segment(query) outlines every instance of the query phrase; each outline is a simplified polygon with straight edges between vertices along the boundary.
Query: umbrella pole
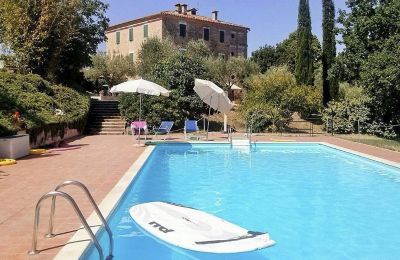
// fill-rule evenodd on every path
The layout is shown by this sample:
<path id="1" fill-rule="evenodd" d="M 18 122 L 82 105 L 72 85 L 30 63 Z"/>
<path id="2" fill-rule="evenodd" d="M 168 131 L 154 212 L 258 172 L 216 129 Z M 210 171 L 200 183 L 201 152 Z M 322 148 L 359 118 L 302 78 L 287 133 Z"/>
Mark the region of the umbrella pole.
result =
<path id="1" fill-rule="evenodd" d="M 208 142 L 209 128 L 209 119 L 211 111 L 211 105 L 209 106 L 209 111 L 207 121 L 207 128 L 206 139 Z M 212 103 L 212 95 L 210 98 L 210 104 L 213 104 Z"/>
<path id="2" fill-rule="evenodd" d="M 141 122 L 141 118 L 142 102 L 142 95 L 140 92 L 139 97 L 139 101 L 140 105 L 139 108 L 140 106 L 139 111 L 139 122 Z M 138 144 L 140 145 L 141 129 L 140 125 L 139 127 L 138 132 Z"/>

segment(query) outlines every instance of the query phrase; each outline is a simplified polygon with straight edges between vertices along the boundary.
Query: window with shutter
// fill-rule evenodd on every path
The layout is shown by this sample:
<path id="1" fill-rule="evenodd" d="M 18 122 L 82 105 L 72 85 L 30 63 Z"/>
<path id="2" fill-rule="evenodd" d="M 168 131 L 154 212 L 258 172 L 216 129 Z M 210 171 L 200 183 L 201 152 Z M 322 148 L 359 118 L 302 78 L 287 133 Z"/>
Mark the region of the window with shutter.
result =
<path id="1" fill-rule="evenodd" d="M 145 24 L 143 27 L 144 37 L 147 38 L 148 36 L 148 24 Z"/>
<path id="2" fill-rule="evenodd" d="M 129 31 L 129 41 L 131 41 L 132 43 L 133 39 L 133 28 L 130 28 Z"/>
<path id="3" fill-rule="evenodd" d="M 209 41 L 210 33 L 210 29 L 208 28 L 203 28 L 203 40 L 208 41 Z"/>
<path id="4" fill-rule="evenodd" d="M 186 37 L 186 24 L 180 23 L 179 26 L 179 33 L 180 37 Z"/>
<path id="5" fill-rule="evenodd" d="M 225 31 L 220 31 L 220 43 L 224 43 L 225 41 Z"/>
<path id="6" fill-rule="evenodd" d="M 120 44 L 120 32 L 116 32 L 116 43 L 117 45 Z"/>

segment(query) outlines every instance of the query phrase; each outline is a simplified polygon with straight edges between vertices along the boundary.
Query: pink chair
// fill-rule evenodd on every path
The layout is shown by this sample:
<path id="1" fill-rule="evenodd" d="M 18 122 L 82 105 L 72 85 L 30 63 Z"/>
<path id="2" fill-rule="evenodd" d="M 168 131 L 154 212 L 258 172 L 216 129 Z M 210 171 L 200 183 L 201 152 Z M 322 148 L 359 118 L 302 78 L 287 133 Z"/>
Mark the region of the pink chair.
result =
<path id="1" fill-rule="evenodd" d="M 131 128 L 133 136 L 134 135 L 139 135 L 139 129 L 140 131 L 140 135 L 144 135 L 145 136 L 145 140 L 147 140 L 148 129 L 146 121 L 133 121 L 131 124 Z"/>

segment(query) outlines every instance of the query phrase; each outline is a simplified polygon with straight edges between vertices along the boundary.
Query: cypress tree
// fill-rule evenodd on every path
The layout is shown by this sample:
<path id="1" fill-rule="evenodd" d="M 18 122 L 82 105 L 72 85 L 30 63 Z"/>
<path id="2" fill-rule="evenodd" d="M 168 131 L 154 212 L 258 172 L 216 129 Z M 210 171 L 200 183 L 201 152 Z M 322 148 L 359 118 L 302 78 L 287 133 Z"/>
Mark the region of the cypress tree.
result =
<path id="1" fill-rule="evenodd" d="M 336 56 L 336 49 L 335 34 L 334 30 L 335 26 L 335 9 L 334 5 L 333 0 L 322 0 L 323 14 L 323 21 L 322 25 L 323 29 L 323 37 L 322 64 L 322 69 L 323 91 L 323 102 L 325 106 L 335 95 L 337 91 L 337 87 L 338 83 L 335 79 L 329 77 L 328 72 L 332 65 Z"/>
<path id="2" fill-rule="evenodd" d="M 298 84 L 313 85 L 314 77 L 314 69 L 312 49 L 311 45 L 312 45 L 311 19 L 310 15 L 309 2 L 308 0 L 300 0 L 299 8 L 298 21 L 298 28 L 297 32 L 298 36 L 298 46 L 296 60 L 295 76 Z"/>

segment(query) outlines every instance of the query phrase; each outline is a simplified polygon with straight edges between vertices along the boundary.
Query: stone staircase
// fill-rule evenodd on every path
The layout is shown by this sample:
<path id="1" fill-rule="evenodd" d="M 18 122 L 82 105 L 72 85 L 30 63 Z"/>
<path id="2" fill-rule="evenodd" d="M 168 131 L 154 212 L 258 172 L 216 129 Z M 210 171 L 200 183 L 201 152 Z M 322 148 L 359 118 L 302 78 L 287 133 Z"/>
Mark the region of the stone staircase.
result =
<path id="1" fill-rule="evenodd" d="M 125 131 L 125 121 L 121 118 L 120 113 L 118 107 L 118 101 L 101 101 L 92 99 L 88 122 L 86 128 L 86 133 L 90 135 L 123 135 Z"/>

